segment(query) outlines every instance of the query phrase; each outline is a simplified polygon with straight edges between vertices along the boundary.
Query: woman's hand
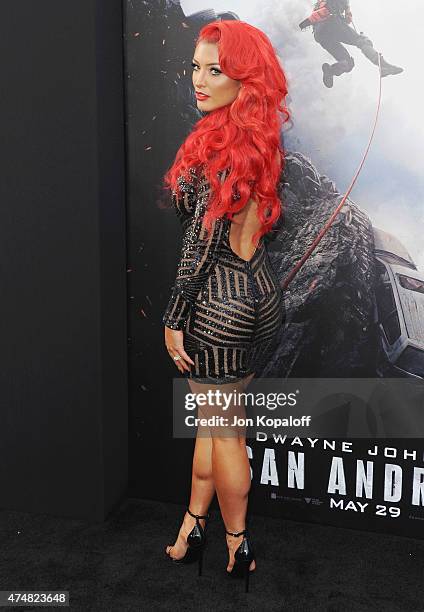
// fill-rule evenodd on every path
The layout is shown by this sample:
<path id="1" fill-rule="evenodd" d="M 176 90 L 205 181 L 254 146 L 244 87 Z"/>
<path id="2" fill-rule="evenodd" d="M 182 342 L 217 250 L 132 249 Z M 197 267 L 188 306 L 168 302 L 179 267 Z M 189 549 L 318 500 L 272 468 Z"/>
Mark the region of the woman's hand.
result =
<path id="1" fill-rule="evenodd" d="M 183 343 L 183 336 L 184 332 L 181 330 L 174 330 L 165 326 L 165 344 L 168 351 L 175 364 L 181 373 L 185 371 L 190 371 L 189 363 L 195 365 L 192 360 L 185 351 Z M 180 359 L 174 360 L 175 356 L 180 356 Z"/>

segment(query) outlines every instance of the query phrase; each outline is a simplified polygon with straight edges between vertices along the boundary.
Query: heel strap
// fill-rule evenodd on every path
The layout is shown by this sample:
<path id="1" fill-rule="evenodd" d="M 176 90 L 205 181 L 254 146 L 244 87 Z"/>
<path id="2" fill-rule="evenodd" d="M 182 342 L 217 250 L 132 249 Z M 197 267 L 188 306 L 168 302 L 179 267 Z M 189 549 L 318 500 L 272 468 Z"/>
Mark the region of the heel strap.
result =
<path id="1" fill-rule="evenodd" d="M 197 515 L 192 513 L 188 507 L 187 506 L 187 510 L 189 514 L 193 517 L 197 519 L 209 519 L 210 516 L 208 512 L 206 515 Z"/>
<path id="2" fill-rule="evenodd" d="M 225 529 L 225 532 L 229 535 L 236 537 L 239 537 L 241 535 L 245 535 L 247 533 L 247 529 L 246 529 L 242 531 L 237 533 L 233 533 L 228 531 Z"/>

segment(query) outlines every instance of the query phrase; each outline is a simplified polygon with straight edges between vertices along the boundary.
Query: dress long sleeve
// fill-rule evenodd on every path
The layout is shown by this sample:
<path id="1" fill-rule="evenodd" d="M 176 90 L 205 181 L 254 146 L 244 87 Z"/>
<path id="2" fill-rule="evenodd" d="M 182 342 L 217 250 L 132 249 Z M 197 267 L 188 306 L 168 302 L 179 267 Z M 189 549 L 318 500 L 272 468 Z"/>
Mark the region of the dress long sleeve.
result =
<path id="1" fill-rule="evenodd" d="M 183 189 L 184 193 L 182 201 L 176 202 L 178 215 L 183 227 L 182 247 L 178 263 L 175 281 L 171 291 L 171 295 L 162 320 L 165 326 L 175 330 L 181 330 L 185 327 L 191 307 L 209 276 L 219 255 L 219 248 L 224 234 L 225 222 L 223 218 L 215 219 L 208 234 L 202 224 L 202 220 L 206 211 L 207 191 L 202 193 L 185 182 Z"/>

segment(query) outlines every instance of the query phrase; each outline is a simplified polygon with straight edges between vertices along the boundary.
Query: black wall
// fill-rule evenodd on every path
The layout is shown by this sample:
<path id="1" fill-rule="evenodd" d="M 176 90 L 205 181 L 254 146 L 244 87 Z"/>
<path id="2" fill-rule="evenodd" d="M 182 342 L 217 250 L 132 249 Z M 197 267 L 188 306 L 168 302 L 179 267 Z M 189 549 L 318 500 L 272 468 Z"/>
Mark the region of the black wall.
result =
<path id="1" fill-rule="evenodd" d="M 1 295 L 0 308 L 1 393 L 0 454 L 0 507 L 97 520 L 102 520 L 125 492 L 127 483 L 127 373 L 124 119 L 121 3 L 115 0 L 28 1 L 1 3 L 0 42 L 2 65 L 0 112 L 2 126 L 0 142 L 1 175 L 0 260 Z"/>

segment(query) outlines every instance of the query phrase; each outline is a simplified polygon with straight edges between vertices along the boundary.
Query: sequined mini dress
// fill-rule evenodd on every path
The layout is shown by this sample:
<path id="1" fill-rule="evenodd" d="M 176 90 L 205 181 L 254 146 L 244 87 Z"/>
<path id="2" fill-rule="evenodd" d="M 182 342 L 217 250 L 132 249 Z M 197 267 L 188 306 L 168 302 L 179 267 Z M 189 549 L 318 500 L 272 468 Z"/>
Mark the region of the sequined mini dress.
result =
<path id="1" fill-rule="evenodd" d="M 180 176 L 179 183 L 182 195 L 179 199 L 173 191 L 173 203 L 183 230 L 182 248 L 177 267 L 176 279 L 162 321 L 168 328 L 184 331 L 183 340 L 185 350 L 196 365 L 189 364 L 191 370 L 187 377 L 201 383 L 223 384 L 238 381 L 253 373 L 258 374 L 269 360 L 276 348 L 275 343 L 285 317 L 284 302 L 281 288 L 270 261 L 266 242 L 262 237 L 253 255 L 248 261 L 241 258 L 231 249 L 229 239 L 231 221 L 228 217 L 216 218 L 208 234 L 202 226 L 202 219 L 205 213 L 210 192 L 210 186 L 203 174 L 197 177 L 195 168 L 191 168 L 190 173 L 194 181 L 187 182 Z M 221 175 L 221 180 L 225 179 L 225 170 Z"/>

